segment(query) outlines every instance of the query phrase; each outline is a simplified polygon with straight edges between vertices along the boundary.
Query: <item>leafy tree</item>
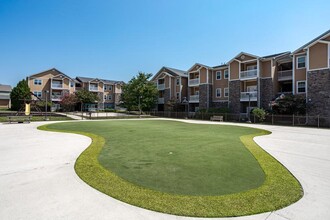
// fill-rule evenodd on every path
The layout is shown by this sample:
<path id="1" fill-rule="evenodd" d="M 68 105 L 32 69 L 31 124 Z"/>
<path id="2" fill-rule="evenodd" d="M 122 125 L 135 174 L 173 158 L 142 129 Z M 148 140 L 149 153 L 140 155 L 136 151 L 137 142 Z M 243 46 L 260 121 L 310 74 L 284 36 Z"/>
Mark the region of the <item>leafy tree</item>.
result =
<path id="1" fill-rule="evenodd" d="M 267 114 L 265 110 L 263 109 L 258 108 L 254 108 L 252 111 L 253 114 L 257 117 L 260 122 L 264 121 L 266 117 Z"/>
<path id="2" fill-rule="evenodd" d="M 26 101 L 30 101 L 31 99 L 30 89 L 26 80 L 22 79 L 24 80 L 19 81 L 17 85 L 12 90 L 10 96 L 12 105 L 11 108 L 13 110 L 19 110 L 24 102 L 24 100 Z"/>
<path id="3" fill-rule="evenodd" d="M 61 106 L 62 106 L 64 111 L 72 111 L 74 107 L 78 102 L 79 101 L 77 96 L 75 95 L 77 94 L 65 94 L 60 102 Z"/>
<path id="4" fill-rule="evenodd" d="M 272 109 L 275 113 L 280 114 L 305 114 L 306 112 L 306 100 L 304 97 L 297 95 L 288 95 L 286 96 L 280 97 L 275 100 L 272 106 Z"/>
<path id="5" fill-rule="evenodd" d="M 77 101 L 85 104 L 88 103 L 95 103 L 99 101 L 99 98 L 97 94 L 84 89 L 80 90 L 76 92 Z"/>
<path id="6" fill-rule="evenodd" d="M 133 77 L 127 84 L 123 85 L 122 91 L 121 100 L 124 104 L 121 104 L 129 110 L 140 110 L 140 108 L 144 111 L 152 109 L 155 105 L 157 101 L 158 93 L 157 87 L 156 86 L 153 82 L 149 81 L 149 78 L 153 75 L 147 73 L 139 72 L 137 76 Z"/>

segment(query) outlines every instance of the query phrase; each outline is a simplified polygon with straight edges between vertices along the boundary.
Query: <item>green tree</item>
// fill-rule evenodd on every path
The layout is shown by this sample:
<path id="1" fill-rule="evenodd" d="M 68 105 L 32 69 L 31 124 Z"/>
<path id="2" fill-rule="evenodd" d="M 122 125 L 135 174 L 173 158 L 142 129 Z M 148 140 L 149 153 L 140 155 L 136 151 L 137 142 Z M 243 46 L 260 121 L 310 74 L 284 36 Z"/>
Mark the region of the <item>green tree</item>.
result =
<path id="1" fill-rule="evenodd" d="M 77 94 L 67 94 L 61 99 L 60 103 L 63 108 L 64 111 L 72 111 L 74 106 L 78 103 L 79 100 L 78 99 L 76 95 Z"/>
<path id="2" fill-rule="evenodd" d="M 260 122 L 264 121 L 266 117 L 267 114 L 265 110 L 263 109 L 258 108 L 254 108 L 252 111 L 253 114 L 257 117 Z"/>
<path id="3" fill-rule="evenodd" d="M 92 103 L 95 103 L 99 101 L 99 97 L 98 97 L 97 93 L 91 92 L 87 90 L 83 89 L 76 92 L 77 101 L 83 103 L 83 104 L 90 103 L 88 104 Z"/>
<path id="4" fill-rule="evenodd" d="M 24 100 L 26 101 L 30 101 L 31 99 L 30 89 L 26 80 L 22 79 L 24 80 L 19 81 L 17 85 L 12 90 L 10 95 L 11 101 L 12 104 L 11 109 L 17 111 L 21 108 L 22 104 L 24 104 Z"/>
<path id="5" fill-rule="evenodd" d="M 133 77 L 127 84 L 123 85 L 122 91 L 121 100 L 124 104 L 121 104 L 129 110 L 139 110 L 141 109 L 142 111 L 151 110 L 155 105 L 157 101 L 158 93 L 157 87 L 156 86 L 153 82 L 149 81 L 149 78 L 153 75 L 148 73 L 139 72 L 137 76 Z"/>
<path id="6" fill-rule="evenodd" d="M 306 112 L 306 101 L 305 97 L 297 95 L 285 95 L 287 96 L 280 97 L 275 100 L 273 104 L 272 109 L 275 113 L 280 114 L 305 114 Z"/>

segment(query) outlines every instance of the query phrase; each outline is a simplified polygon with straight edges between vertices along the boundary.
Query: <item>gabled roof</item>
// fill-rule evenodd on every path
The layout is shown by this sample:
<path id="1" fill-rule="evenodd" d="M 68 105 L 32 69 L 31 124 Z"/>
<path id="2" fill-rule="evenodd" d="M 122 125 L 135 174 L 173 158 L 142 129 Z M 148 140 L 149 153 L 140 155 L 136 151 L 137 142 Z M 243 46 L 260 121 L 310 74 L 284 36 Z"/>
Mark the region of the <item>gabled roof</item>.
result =
<path id="1" fill-rule="evenodd" d="M 202 64 L 198 63 L 195 63 L 187 72 L 193 71 L 191 70 L 197 65 L 203 67 L 207 69 L 212 69 L 212 67 Z"/>
<path id="2" fill-rule="evenodd" d="M 107 84 L 120 84 L 125 83 L 121 81 L 109 80 L 96 78 L 84 77 L 77 76 L 76 79 L 76 80 L 80 82 L 87 83 L 91 81 L 97 80 Z"/>
<path id="3" fill-rule="evenodd" d="M 10 85 L 6 85 L 0 84 L 0 91 L 3 92 L 11 92 L 12 91 L 12 87 Z"/>
<path id="4" fill-rule="evenodd" d="M 229 66 L 226 64 L 220 64 L 222 65 L 218 65 L 211 68 L 217 69 L 218 68 L 224 68 Z"/>
<path id="5" fill-rule="evenodd" d="M 282 56 L 291 54 L 291 52 L 289 51 L 285 51 L 287 52 L 278 53 L 265 56 L 261 57 L 263 59 L 277 58 Z"/>
<path id="6" fill-rule="evenodd" d="M 60 71 L 55 68 L 52 68 L 45 71 L 41 71 L 43 72 L 37 73 L 29 76 L 27 77 L 31 78 L 36 75 L 37 75 L 51 71 L 56 71 L 60 74 L 72 80 L 72 78 Z"/>
<path id="7" fill-rule="evenodd" d="M 244 52 L 241 52 L 238 54 L 233 58 L 229 61 L 226 63 L 229 64 L 230 63 L 238 57 L 242 56 L 243 55 L 252 56 L 250 57 L 255 57 L 257 59 L 260 57 L 258 56 Z"/>
<path id="8" fill-rule="evenodd" d="M 163 66 L 152 78 L 151 81 L 155 80 L 162 72 L 165 72 L 175 77 L 178 76 L 184 77 L 188 77 L 187 72 L 182 70 L 177 69 Z"/>
<path id="9" fill-rule="evenodd" d="M 325 32 L 312 40 L 302 46 L 293 52 L 294 53 L 295 53 L 303 49 L 305 49 L 311 46 L 316 42 L 328 36 L 330 36 L 330 30 L 329 30 Z"/>

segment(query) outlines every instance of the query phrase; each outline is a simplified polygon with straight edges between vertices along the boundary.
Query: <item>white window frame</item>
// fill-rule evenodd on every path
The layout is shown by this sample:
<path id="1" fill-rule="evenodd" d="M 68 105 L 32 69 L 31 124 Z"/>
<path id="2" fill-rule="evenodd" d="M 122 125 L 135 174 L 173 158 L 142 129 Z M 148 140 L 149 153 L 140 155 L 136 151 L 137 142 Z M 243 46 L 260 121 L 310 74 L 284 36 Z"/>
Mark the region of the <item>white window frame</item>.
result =
<path id="1" fill-rule="evenodd" d="M 221 80 L 222 78 L 222 72 L 220 71 L 216 71 L 216 80 Z M 219 74 L 219 79 L 218 76 L 218 72 Z"/>
<path id="2" fill-rule="evenodd" d="M 42 91 L 33 91 L 33 94 L 38 97 L 41 98 L 42 98 Z M 38 95 L 40 92 L 40 96 Z"/>
<path id="3" fill-rule="evenodd" d="M 108 95 L 108 100 L 112 100 L 112 96 L 110 95 Z"/>
<path id="4" fill-rule="evenodd" d="M 306 55 L 302 55 L 304 56 L 298 56 L 296 57 L 297 69 L 302 69 L 306 68 Z M 304 67 L 299 67 L 299 58 L 304 58 L 305 59 L 304 63 Z"/>
<path id="5" fill-rule="evenodd" d="M 296 91 L 297 89 L 297 94 L 307 93 L 306 92 L 306 80 L 302 80 L 302 81 L 297 81 L 296 84 L 296 89 L 297 87 Z M 304 85 L 305 83 L 304 92 L 299 92 L 299 86 L 298 88 L 299 83 L 302 83 L 303 81 Z"/>
<path id="6" fill-rule="evenodd" d="M 216 88 L 216 98 L 221 98 L 221 94 L 222 96 L 221 92 L 221 88 Z M 220 95 L 218 97 L 218 90 L 219 92 Z"/>
<path id="7" fill-rule="evenodd" d="M 229 70 L 227 69 L 225 70 L 224 71 L 224 79 L 228 79 L 229 77 Z M 227 73 L 227 78 L 226 75 L 226 71 Z"/>
<path id="8" fill-rule="evenodd" d="M 225 88 L 224 89 L 224 97 L 229 97 L 229 88 L 227 87 Z M 227 95 L 225 94 L 227 93 Z M 227 92 L 226 91 L 227 89 Z"/>
<path id="9" fill-rule="evenodd" d="M 73 88 L 74 86 L 74 82 L 72 81 L 70 81 L 70 87 Z"/>
<path id="10" fill-rule="evenodd" d="M 111 91 L 112 91 L 112 85 L 108 85 L 108 90 Z"/>
<path id="11" fill-rule="evenodd" d="M 42 80 L 40 79 L 34 79 L 34 85 L 42 85 Z M 40 84 L 38 83 L 35 82 L 40 82 Z"/>

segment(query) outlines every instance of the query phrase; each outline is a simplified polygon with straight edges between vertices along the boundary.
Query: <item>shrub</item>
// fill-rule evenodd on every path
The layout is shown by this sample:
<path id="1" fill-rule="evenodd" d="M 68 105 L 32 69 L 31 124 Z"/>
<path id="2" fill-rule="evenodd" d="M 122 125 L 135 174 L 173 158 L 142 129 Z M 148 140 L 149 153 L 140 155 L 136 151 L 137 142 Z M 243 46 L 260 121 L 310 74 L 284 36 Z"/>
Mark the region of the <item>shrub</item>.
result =
<path id="1" fill-rule="evenodd" d="M 267 114 L 265 110 L 263 109 L 258 108 L 254 108 L 252 111 L 253 114 L 257 117 L 259 121 L 261 121 L 265 120 L 265 118 Z"/>

